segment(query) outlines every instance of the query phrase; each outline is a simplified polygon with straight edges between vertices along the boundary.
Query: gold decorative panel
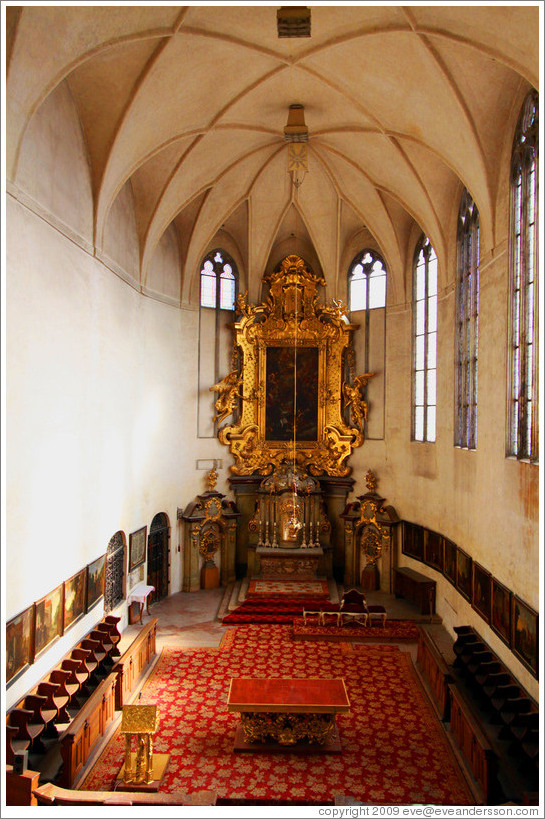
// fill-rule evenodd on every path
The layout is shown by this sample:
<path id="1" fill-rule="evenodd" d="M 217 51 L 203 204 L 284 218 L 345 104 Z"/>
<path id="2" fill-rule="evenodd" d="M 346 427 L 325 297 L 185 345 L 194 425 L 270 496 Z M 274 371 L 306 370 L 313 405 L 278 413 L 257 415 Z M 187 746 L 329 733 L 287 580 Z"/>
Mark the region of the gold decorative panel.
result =
<path id="1" fill-rule="evenodd" d="M 345 358 L 353 359 L 352 334 L 356 328 L 348 322 L 344 306 L 337 300 L 330 307 L 318 301 L 318 287 L 325 286 L 325 280 L 315 275 L 298 255 L 289 255 L 274 270 L 263 278 L 270 288 L 266 300 L 257 306 L 247 304 L 245 294 L 237 298 L 238 321 L 234 325 L 234 371 L 211 389 L 219 393 L 216 403 L 219 418 L 233 414 L 234 421 L 222 427 L 217 434 L 220 442 L 228 446 L 235 460 L 230 470 L 237 475 L 268 474 L 288 456 L 313 475 L 347 476 L 351 471 L 346 462 L 353 448 L 363 444 L 363 388 L 371 374 L 354 379 L 353 386 L 344 380 Z M 349 426 L 342 414 L 349 403 L 354 426 Z"/>

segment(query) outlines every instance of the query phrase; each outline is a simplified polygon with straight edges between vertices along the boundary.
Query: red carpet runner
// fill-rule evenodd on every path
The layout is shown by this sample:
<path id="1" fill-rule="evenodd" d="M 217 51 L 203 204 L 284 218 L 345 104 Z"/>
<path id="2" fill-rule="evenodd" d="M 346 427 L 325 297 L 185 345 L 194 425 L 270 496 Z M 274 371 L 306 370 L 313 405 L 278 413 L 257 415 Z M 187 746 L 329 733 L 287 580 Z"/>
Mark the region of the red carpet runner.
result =
<path id="1" fill-rule="evenodd" d="M 294 617 L 301 617 L 304 609 L 320 608 L 324 603 L 323 598 L 291 598 L 283 599 L 279 597 L 259 597 L 247 599 L 234 610 L 222 619 L 222 624 L 228 625 L 258 623 L 280 624 L 293 622 Z"/>
<path id="2" fill-rule="evenodd" d="M 311 805 L 334 801 L 335 796 L 346 796 L 373 804 L 417 804 L 464 805 L 475 804 L 441 727 L 422 690 L 409 656 L 393 645 L 359 646 L 357 652 L 342 651 L 345 644 L 293 642 L 290 638 L 291 626 L 239 626 L 225 643 L 225 649 L 165 649 L 151 677 L 144 688 L 140 703 L 157 703 L 161 714 L 160 727 L 154 738 L 154 751 L 172 755 L 162 790 L 167 792 L 177 788 L 190 792 L 205 789 L 214 790 L 220 799 L 282 800 Z M 351 713 L 337 716 L 343 753 L 338 755 L 299 756 L 295 754 L 236 754 L 231 751 L 238 717 L 225 709 L 228 687 L 231 676 L 344 677 L 351 703 Z M 86 790 L 111 788 L 125 757 L 123 739 L 118 731 L 81 786 Z"/>

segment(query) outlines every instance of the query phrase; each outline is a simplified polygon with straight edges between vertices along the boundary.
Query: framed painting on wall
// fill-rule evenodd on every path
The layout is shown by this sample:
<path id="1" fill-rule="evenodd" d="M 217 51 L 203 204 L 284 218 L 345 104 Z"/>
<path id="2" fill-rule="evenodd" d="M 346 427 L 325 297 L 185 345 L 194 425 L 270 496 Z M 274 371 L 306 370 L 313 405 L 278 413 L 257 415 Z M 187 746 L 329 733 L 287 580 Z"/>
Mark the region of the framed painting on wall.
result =
<path id="1" fill-rule="evenodd" d="M 457 548 L 456 544 L 448 539 L 443 537 L 443 574 L 452 585 L 456 585 L 457 575 Z"/>
<path id="2" fill-rule="evenodd" d="M 457 555 L 457 576 L 456 587 L 461 594 L 469 601 L 471 602 L 472 598 L 472 558 L 458 546 Z"/>
<path id="3" fill-rule="evenodd" d="M 423 561 L 424 557 L 424 531 L 422 526 L 405 521 L 403 523 L 403 531 L 402 552 L 408 556 L 418 560 Z"/>
<path id="4" fill-rule="evenodd" d="M 538 678 L 538 613 L 513 593 L 512 598 L 512 614 L 511 618 L 512 636 L 511 648 L 513 652 L 534 677 Z"/>
<path id="5" fill-rule="evenodd" d="M 34 604 L 6 623 L 6 684 L 14 682 L 33 662 Z"/>
<path id="6" fill-rule="evenodd" d="M 441 535 L 428 529 L 425 536 L 425 564 L 442 572 L 443 570 L 443 548 Z"/>
<path id="7" fill-rule="evenodd" d="M 100 557 L 87 566 L 87 611 L 89 611 L 100 599 L 104 594 L 105 572 L 105 562 L 106 554 Z"/>
<path id="8" fill-rule="evenodd" d="M 57 588 L 35 603 L 34 638 L 34 656 L 36 657 L 50 645 L 54 641 L 60 637 L 63 633 L 64 595 L 64 584 L 60 584 Z"/>
<path id="9" fill-rule="evenodd" d="M 479 564 L 473 561 L 472 605 L 472 606 L 488 624 L 490 622 L 491 610 L 491 573 Z"/>
<path id="10" fill-rule="evenodd" d="M 64 629 L 65 631 L 73 625 L 85 614 L 86 608 L 87 566 L 64 583 Z"/>
<path id="11" fill-rule="evenodd" d="M 145 526 L 129 535 L 129 573 L 145 562 L 146 552 L 146 544 L 147 526 Z"/>
<path id="12" fill-rule="evenodd" d="M 504 586 L 493 577 L 491 590 L 492 594 L 491 611 L 491 619 L 490 624 L 494 632 L 509 646 L 511 642 L 511 593 L 509 589 Z"/>

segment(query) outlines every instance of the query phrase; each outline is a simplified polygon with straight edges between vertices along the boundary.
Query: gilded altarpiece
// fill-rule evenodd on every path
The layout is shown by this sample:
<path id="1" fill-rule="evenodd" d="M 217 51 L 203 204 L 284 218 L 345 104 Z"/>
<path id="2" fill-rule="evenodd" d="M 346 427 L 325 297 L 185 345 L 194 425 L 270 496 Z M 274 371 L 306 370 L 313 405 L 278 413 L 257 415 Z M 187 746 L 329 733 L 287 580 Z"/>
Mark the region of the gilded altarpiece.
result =
<path id="1" fill-rule="evenodd" d="M 244 296 L 239 296 L 237 302 L 238 321 L 234 325 L 234 370 L 212 388 L 219 393 L 216 403 L 217 419 L 226 417 L 226 409 L 235 419 L 218 431 L 218 439 L 230 449 L 235 461 L 231 468 L 233 475 L 271 474 L 293 450 L 297 464 L 311 474 L 343 477 L 351 474 L 347 461 L 354 447 L 360 446 L 364 439 L 363 424 L 350 426 L 343 412 L 343 388 L 354 326 L 348 322 L 345 309 L 340 301 L 328 306 L 318 301 L 318 288 L 325 285 L 324 279 L 315 275 L 300 257 L 291 254 L 272 272 L 263 277 L 270 290 L 265 301 L 257 306 L 247 304 Z M 358 417 L 358 409 L 365 405 L 361 391 L 357 386 L 352 408 L 352 418 Z"/>
<path id="2" fill-rule="evenodd" d="M 348 321 L 346 309 L 339 300 L 326 305 L 318 298 L 326 280 L 315 274 L 300 256 L 290 255 L 283 259 L 273 271 L 265 274 L 263 281 L 267 292 L 261 305 L 248 304 L 244 295 L 238 296 L 236 308 L 238 319 L 234 324 L 233 370 L 210 389 L 217 393 L 215 422 L 221 423 L 231 415 L 230 420 L 218 430 L 218 440 L 229 448 L 234 460 L 229 481 L 236 495 L 240 517 L 237 544 L 237 573 L 243 573 L 250 568 L 249 547 L 258 545 L 258 535 L 250 529 L 258 503 L 260 481 L 266 476 L 275 474 L 287 463 L 316 479 L 331 531 L 331 543 L 319 542 L 328 552 L 326 563 L 336 575 L 342 575 L 344 564 L 343 522 L 339 518 L 354 483 L 348 461 L 353 449 L 363 444 L 367 416 L 366 385 L 374 373 L 356 374 L 353 335 L 357 327 Z"/>

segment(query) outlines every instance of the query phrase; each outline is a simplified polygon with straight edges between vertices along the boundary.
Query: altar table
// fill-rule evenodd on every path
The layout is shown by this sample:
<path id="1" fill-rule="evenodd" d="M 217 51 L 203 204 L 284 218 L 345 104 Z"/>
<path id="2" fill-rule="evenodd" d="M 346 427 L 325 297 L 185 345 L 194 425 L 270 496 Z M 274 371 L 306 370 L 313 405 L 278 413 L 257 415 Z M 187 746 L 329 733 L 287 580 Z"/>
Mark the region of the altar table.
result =
<path id="1" fill-rule="evenodd" d="M 232 678 L 227 699 L 228 711 L 241 713 L 241 722 L 236 731 L 234 751 L 266 751 L 340 753 L 341 749 L 335 717 L 337 713 L 347 713 L 350 709 L 350 703 L 343 678 L 312 679 L 282 678 L 259 679 L 255 678 Z"/>

